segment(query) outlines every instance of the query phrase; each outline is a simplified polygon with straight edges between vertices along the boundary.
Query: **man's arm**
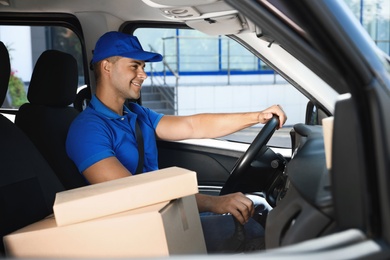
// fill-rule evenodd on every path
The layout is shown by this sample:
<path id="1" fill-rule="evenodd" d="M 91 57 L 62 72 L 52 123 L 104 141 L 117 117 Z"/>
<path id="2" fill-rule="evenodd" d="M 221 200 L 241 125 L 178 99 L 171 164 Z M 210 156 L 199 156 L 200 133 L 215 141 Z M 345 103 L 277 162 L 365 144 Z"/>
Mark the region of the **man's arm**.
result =
<path id="1" fill-rule="evenodd" d="M 287 118 L 280 106 L 275 105 L 265 110 L 258 112 L 241 113 L 199 114 L 188 116 L 171 116 L 167 115 L 163 116 L 157 126 L 156 131 L 158 138 L 165 140 L 179 140 L 195 138 L 214 138 L 224 136 L 235 132 L 259 123 L 266 123 L 274 114 L 279 116 L 280 122 L 279 129 L 284 124 Z"/>
<path id="2" fill-rule="evenodd" d="M 107 181 L 125 177 L 132 175 L 120 162 L 117 158 L 112 156 L 104 159 L 92 165 L 82 172 L 84 176 L 91 184 L 94 184 Z"/>

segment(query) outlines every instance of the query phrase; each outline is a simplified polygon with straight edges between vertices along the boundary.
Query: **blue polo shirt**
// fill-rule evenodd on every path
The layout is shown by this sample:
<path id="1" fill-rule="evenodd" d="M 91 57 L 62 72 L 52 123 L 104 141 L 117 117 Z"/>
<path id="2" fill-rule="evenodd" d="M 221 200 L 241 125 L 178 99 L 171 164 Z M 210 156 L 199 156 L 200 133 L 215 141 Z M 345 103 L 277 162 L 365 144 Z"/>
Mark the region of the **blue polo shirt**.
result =
<path id="1" fill-rule="evenodd" d="M 158 158 L 155 133 L 156 127 L 163 115 L 134 103 L 130 104 L 131 111 L 124 105 L 124 115 L 120 116 L 107 107 L 94 95 L 88 107 L 82 112 L 78 116 L 72 123 L 69 130 L 66 142 L 66 147 L 68 155 L 75 163 L 81 173 L 89 167 L 103 159 L 114 156 L 132 173 L 135 173 L 138 163 L 138 152 L 137 143 L 135 135 L 135 124 L 137 117 L 143 135 L 144 143 L 144 165 L 143 172 L 148 172 L 158 169 Z"/>

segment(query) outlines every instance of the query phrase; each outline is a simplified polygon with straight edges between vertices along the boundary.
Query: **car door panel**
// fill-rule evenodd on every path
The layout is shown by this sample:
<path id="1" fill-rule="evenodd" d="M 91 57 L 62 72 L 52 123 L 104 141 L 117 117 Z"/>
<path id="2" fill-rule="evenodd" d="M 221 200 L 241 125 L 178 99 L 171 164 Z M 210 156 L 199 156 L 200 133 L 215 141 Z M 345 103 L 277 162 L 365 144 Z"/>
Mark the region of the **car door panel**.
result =
<path id="1" fill-rule="evenodd" d="M 232 151 L 226 149 L 202 146 L 198 146 L 186 143 L 162 141 L 160 140 L 158 143 L 159 163 L 159 167 L 162 168 L 173 166 L 181 167 L 195 171 L 197 173 L 198 185 L 203 186 L 222 186 L 229 176 L 230 172 L 238 158 L 242 155 L 242 151 Z"/>

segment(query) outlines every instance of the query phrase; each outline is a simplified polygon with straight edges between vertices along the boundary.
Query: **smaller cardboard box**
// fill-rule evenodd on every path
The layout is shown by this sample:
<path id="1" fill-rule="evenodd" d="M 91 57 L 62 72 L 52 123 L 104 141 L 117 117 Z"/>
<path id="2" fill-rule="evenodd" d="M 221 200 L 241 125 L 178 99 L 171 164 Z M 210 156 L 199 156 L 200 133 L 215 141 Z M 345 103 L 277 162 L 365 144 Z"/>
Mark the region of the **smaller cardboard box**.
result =
<path id="1" fill-rule="evenodd" d="M 63 226 L 57 226 L 54 215 L 19 230 L 4 237 L 4 243 L 7 256 L 12 257 L 38 258 L 49 257 L 77 258 L 82 257 L 94 258 L 111 257 L 163 257 L 178 254 L 206 254 L 206 248 L 196 202 L 194 194 L 168 202 L 164 202 L 84 222 Z"/>
<path id="2" fill-rule="evenodd" d="M 58 226 L 64 226 L 118 213 L 178 198 L 198 193 L 196 173 L 187 169 L 176 167 L 170 167 L 164 169 L 136 175 L 79 188 L 57 193 L 53 209 L 56 221 Z"/>

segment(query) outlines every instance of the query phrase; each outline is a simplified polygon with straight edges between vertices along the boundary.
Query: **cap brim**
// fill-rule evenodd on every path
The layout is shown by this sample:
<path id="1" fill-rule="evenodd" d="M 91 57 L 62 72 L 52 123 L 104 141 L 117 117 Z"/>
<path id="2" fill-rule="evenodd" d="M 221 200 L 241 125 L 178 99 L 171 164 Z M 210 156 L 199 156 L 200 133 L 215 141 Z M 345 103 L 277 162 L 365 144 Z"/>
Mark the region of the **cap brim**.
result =
<path id="1" fill-rule="evenodd" d="M 141 60 L 147 62 L 158 62 L 163 60 L 162 54 L 150 52 L 144 51 L 135 51 L 133 52 L 125 53 L 121 55 L 119 56 L 121 56 L 137 60 Z"/>

